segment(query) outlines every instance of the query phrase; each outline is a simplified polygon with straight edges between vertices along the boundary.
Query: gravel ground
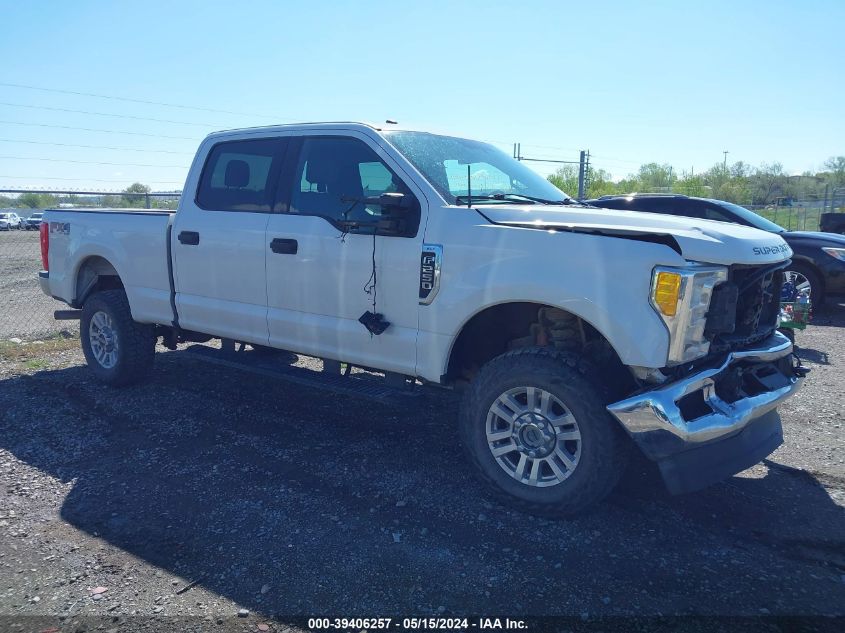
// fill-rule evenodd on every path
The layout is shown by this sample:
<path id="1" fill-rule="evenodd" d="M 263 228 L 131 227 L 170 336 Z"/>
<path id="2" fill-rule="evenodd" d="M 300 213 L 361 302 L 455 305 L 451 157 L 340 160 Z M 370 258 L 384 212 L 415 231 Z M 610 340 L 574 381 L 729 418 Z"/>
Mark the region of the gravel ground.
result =
<path id="1" fill-rule="evenodd" d="M 43 294 L 38 283 L 37 272 L 42 269 L 39 236 L 39 231 L 13 231 L 0 231 L 0 339 L 17 337 L 25 340 L 56 333 L 63 329 L 77 330 L 76 322 L 56 322 L 53 318 L 53 312 L 57 309 L 67 309 L 65 305 L 57 302 Z"/>
<path id="2" fill-rule="evenodd" d="M 829 306 L 798 339 L 805 364 L 812 368 L 803 391 L 782 408 L 786 443 L 768 461 L 705 491 L 681 497 L 668 497 L 648 464 L 636 463 L 620 488 L 594 512 L 574 520 L 554 522 L 523 515 L 488 501 L 462 456 L 457 440 L 452 399 L 432 394 L 390 405 L 326 392 L 202 362 L 181 351 L 160 353 L 151 382 L 118 391 L 94 382 L 76 345 L 54 345 L 48 353 L 33 346 L 0 349 L 0 630 L 86 630 L 86 616 L 97 616 L 100 629 L 256 630 L 289 628 L 293 616 L 564 615 L 587 619 L 610 616 L 735 615 L 845 616 L 845 405 L 841 396 L 845 380 L 845 304 Z"/>

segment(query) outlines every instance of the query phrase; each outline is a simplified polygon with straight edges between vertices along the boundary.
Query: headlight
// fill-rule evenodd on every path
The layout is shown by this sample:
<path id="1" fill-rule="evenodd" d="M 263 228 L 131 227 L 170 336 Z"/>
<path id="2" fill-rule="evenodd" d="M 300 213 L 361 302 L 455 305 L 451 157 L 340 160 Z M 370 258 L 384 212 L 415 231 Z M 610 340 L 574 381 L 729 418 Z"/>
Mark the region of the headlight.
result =
<path id="1" fill-rule="evenodd" d="M 727 280 L 727 267 L 692 264 L 683 268 L 657 267 L 653 271 L 650 302 L 666 325 L 669 335 L 668 364 L 676 364 L 690 361 L 705 355 L 709 350 L 710 343 L 704 336 L 707 314 L 713 289 L 718 284 Z"/>
<path id="2" fill-rule="evenodd" d="M 829 255 L 841 261 L 845 261 L 845 248 L 823 247 L 822 250 Z"/>

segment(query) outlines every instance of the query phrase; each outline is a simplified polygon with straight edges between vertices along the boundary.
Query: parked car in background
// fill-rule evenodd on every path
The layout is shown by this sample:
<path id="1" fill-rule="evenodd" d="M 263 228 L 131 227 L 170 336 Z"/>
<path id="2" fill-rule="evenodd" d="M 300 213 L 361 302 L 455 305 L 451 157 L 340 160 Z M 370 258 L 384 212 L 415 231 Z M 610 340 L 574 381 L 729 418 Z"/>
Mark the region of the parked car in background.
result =
<path id="1" fill-rule="evenodd" d="M 605 196 L 588 202 L 601 208 L 649 212 L 728 222 L 757 228 L 779 234 L 793 250 L 792 262 L 785 274 L 785 281 L 792 283 L 798 293 L 808 291 L 813 305 L 821 306 L 828 294 L 845 293 L 845 236 L 832 233 L 801 231 L 790 231 L 743 207 L 726 201 L 692 197 L 676 194 L 631 194 L 623 195 Z"/>
<path id="2" fill-rule="evenodd" d="M 27 230 L 38 230 L 43 216 L 43 212 L 34 212 L 27 218 L 23 220 L 23 228 Z"/>
<path id="3" fill-rule="evenodd" d="M 22 222 L 20 216 L 12 212 L 0 213 L 0 230 L 7 230 L 16 229 L 20 230 L 22 227 Z"/>
<path id="4" fill-rule="evenodd" d="M 823 213 L 820 217 L 820 230 L 824 232 L 845 234 L 845 213 Z"/>

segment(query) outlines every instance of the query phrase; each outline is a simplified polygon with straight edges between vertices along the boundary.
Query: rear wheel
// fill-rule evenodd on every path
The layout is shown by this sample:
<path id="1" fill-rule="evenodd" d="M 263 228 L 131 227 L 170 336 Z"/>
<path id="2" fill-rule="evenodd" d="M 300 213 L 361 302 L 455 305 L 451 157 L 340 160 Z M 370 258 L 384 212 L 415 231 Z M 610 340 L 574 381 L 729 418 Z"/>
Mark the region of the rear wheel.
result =
<path id="1" fill-rule="evenodd" d="M 615 486 L 626 465 L 630 447 L 628 438 L 606 410 L 600 391 L 587 376 L 587 369 L 574 354 L 563 353 L 547 348 L 528 348 L 507 353 L 494 359 L 482 368 L 466 395 L 460 426 L 462 441 L 482 480 L 497 497 L 522 510 L 540 515 L 565 516 L 576 514 L 603 499 Z"/>
<path id="2" fill-rule="evenodd" d="M 155 326 L 134 322 L 124 290 L 111 290 L 97 293 L 88 298 L 83 306 L 80 330 L 82 348 L 88 365 L 100 381 L 115 386 L 122 386 L 137 382 L 145 378 L 152 369 L 155 351 Z"/>

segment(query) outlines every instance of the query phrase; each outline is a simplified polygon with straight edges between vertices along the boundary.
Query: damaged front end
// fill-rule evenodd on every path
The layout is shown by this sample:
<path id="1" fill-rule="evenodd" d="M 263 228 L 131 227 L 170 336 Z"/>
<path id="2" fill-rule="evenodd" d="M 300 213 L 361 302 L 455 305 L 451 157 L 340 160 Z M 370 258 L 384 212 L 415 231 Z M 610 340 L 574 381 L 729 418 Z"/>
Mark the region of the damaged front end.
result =
<path id="1" fill-rule="evenodd" d="M 790 340 L 777 331 L 780 290 L 786 262 L 772 266 L 732 266 L 727 279 L 713 289 L 704 331 L 710 347 L 708 355 L 694 362 L 652 371 L 647 382 L 659 383 L 608 407 L 646 456 L 658 464 L 668 489 L 675 494 L 699 489 L 728 477 L 761 461 L 782 443 L 782 428 L 776 407 L 797 391 L 806 372 L 795 355 Z"/>
<path id="2" fill-rule="evenodd" d="M 608 410 L 616 417 L 646 456 L 657 462 L 668 489 L 675 494 L 700 489 L 752 466 L 773 452 L 782 442 L 782 429 L 776 407 L 799 389 L 805 372 L 794 357 L 791 341 L 776 331 L 769 339 L 747 349 L 730 353 L 721 364 L 698 371 L 683 378 L 665 383 L 649 391 L 632 396 L 608 406 Z"/>

